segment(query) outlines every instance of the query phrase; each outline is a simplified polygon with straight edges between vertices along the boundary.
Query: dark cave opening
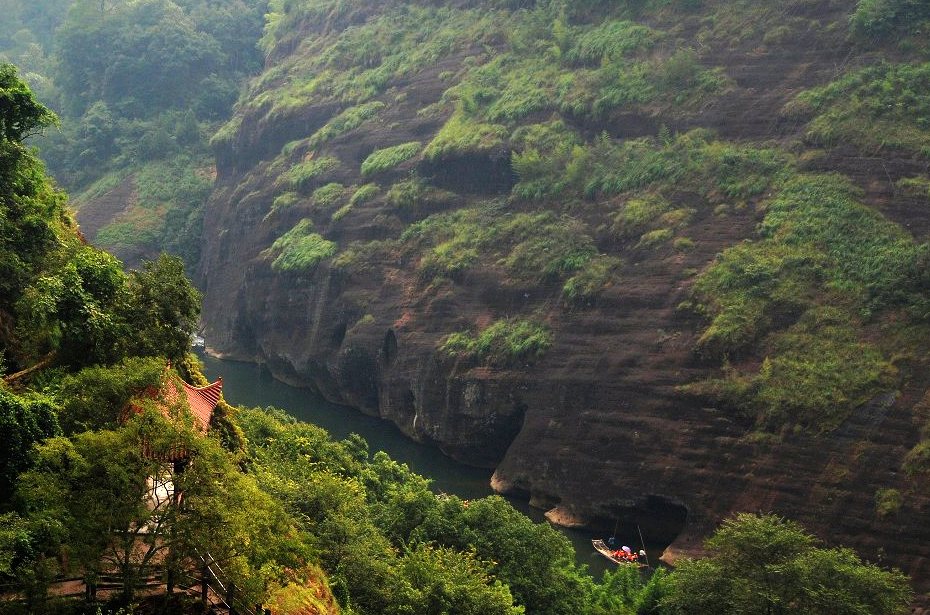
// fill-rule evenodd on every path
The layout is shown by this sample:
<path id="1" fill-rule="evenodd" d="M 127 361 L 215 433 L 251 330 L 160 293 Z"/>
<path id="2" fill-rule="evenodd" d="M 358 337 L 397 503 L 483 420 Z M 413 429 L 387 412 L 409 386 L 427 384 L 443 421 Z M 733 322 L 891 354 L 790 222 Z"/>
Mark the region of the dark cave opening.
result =
<path id="1" fill-rule="evenodd" d="M 640 537 L 653 550 L 664 550 L 679 536 L 686 526 L 688 515 L 688 508 L 678 500 L 660 495 L 650 494 L 615 508 L 615 514 L 613 518 L 599 517 L 590 523 L 590 528 L 601 533 L 606 537 L 614 534 Z"/>

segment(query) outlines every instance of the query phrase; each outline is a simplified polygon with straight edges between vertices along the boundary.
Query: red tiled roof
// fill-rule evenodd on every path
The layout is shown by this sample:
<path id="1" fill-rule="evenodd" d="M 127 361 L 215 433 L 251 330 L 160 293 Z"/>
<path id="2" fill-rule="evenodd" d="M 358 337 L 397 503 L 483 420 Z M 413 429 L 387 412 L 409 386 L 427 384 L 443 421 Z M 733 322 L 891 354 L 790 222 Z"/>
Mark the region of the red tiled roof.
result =
<path id="1" fill-rule="evenodd" d="M 213 410 L 215 409 L 222 392 L 222 377 L 215 382 L 204 387 L 196 388 L 182 381 L 184 391 L 192 413 L 196 420 L 199 428 L 204 432 L 208 429 Z"/>
<path id="2" fill-rule="evenodd" d="M 196 427 L 203 433 L 208 430 L 213 411 L 216 407 L 222 392 L 222 377 L 216 381 L 203 387 L 195 387 L 181 380 L 184 396 L 195 420 Z M 165 369 L 165 376 L 160 391 L 153 388 L 145 391 L 142 396 L 155 400 L 162 398 L 164 402 L 159 409 L 164 416 L 169 417 L 169 408 L 181 400 L 181 393 L 176 383 L 178 379 L 170 377 L 170 365 Z M 131 413 L 141 412 L 141 408 L 131 403 L 126 412 Z"/>
<path id="3" fill-rule="evenodd" d="M 218 402 L 222 392 L 222 377 L 216 381 L 204 387 L 194 387 L 181 380 L 185 398 L 195 420 L 195 425 L 202 433 L 208 431 L 212 413 Z M 160 404 L 160 412 L 169 418 L 170 407 L 180 400 L 181 394 L 176 383 L 179 379 L 171 377 L 169 364 L 166 368 L 164 378 L 160 392 L 153 387 L 145 391 L 141 396 L 156 400 L 162 398 L 165 402 Z M 143 454 L 150 458 L 166 461 L 177 461 L 189 458 L 189 452 L 183 447 L 173 448 L 169 451 L 162 451 L 158 453 L 152 451 L 148 443 L 143 442 Z M 123 420 L 128 417 L 129 413 L 138 413 L 142 411 L 141 407 L 132 402 L 123 412 Z"/>

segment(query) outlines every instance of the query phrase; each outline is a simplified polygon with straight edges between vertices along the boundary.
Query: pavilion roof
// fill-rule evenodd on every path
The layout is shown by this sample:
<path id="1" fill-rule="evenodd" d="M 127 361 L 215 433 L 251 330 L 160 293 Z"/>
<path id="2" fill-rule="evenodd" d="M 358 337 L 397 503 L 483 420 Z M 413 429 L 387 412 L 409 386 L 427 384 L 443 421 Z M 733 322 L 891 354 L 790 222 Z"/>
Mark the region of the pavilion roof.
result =
<path id="1" fill-rule="evenodd" d="M 217 405 L 222 392 L 222 378 L 204 387 L 197 388 L 183 382 L 184 388 L 191 410 L 204 432 L 208 429 L 213 410 L 215 409 Z"/>
<path id="2" fill-rule="evenodd" d="M 208 430 L 212 413 L 216 407 L 222 392 L 222 377 L 216 381 L 203 387 L 195 387 L 185 382 L 181 382 L 184 396 L 195 420 L 196 425 L 200 431 L 204 432 Z M 170 402 L 176 401 L 181 394 L 173 380 L 169 379 L 166 383 L 165 398 Z M 162 410 L 167 412 L 167 407 Z"/>

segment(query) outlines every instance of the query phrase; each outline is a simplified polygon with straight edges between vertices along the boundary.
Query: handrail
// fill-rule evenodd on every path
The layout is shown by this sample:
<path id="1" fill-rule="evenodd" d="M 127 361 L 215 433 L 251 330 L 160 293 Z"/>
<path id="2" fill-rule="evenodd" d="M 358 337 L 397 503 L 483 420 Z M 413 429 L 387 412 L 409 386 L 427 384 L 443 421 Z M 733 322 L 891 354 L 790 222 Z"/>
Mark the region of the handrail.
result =
<path id="1" fill-rule="evenodd" d="M 236 612 L 241 615 L 261 615 L 261 613 L 256 611 L 249 605 L 245 603 L 234 594 L 231 600 L 229 600 L 229 589 L 220 578 L 213 566 L 225 577 L 226 576 L 222 569 L 213 557 L 209 553 L 201 554 L 195 547 L 194 551 L 203 564 L 205 569 L 210 575 L 219 587 L 220 592 L 214 587 L 212 587 L 208 579 L 202 579 L 200 582 L 206 581 L 207 587 L 212 590 L 218 595 L 223 606 Z M 234 583 L 229 585 L 234 588 Z"/>

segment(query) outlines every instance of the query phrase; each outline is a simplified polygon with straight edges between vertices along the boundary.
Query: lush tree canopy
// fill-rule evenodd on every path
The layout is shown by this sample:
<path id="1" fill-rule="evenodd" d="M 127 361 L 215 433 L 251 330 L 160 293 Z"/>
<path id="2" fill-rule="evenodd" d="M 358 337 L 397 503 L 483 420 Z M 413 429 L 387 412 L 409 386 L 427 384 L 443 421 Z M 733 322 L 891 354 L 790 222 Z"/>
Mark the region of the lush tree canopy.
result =
<path id="1" fill-rule="evenodd" d="M 7 141 L 20 142 L 26 137 L 43 128 L 56 122 L 56 116 L 43 105 L 36 101 L 33 94 L 27 85 L 18 78 L 16 68 L 9 64 L 1 64 L 0 69 L 0 137 Z"/>
<path id="2" fill-rule="evenodd" d="M 24 398 L 0 388 L 0 441 L 3 445 L 0 449 L 0 510 L 12 491 L 13 485 L 18 474 L 30 466 L 29 454 L 34 444 L 57 434 L 58 430 L 58 421 L 55 406 L 50 399 L 39 397 Z"/>
<path id="3" fill-rule="evenodd" d="M 772 515 L 742 514 L 725 522 L 706 543 L 711 554 L 708 558 L 683 562 L 672 575 L 672 591 L 662 602 L 668 613 L 770 615 L 793 613 L 817 615 L 822 613 L 892 615 L 906 612 L 911 596 L 907 577 L 897 571 L 889 571 L 863 562 L 851 550 L 823 548 L 797 524 Z"/>

